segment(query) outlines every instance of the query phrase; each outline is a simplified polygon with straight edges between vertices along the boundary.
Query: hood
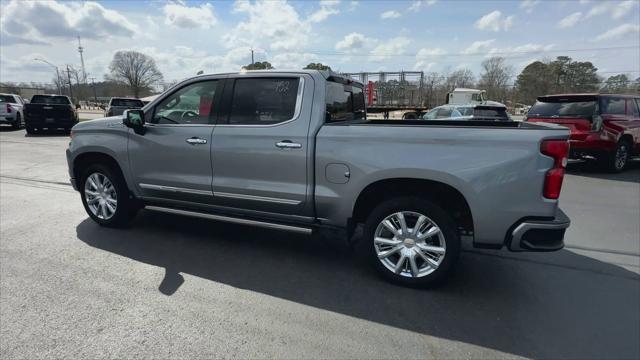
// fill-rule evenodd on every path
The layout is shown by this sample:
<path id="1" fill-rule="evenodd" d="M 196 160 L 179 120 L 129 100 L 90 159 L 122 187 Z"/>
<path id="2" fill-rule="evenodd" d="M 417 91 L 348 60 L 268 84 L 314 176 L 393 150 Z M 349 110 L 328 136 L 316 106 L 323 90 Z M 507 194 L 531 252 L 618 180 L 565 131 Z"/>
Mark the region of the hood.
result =
<path id="1" fill-rule="evenodd" d="M 80 130 L 99 129 L 119 127 L 124 127 L 123 122 L 123 115 L 118 115 L 120 116 L 115 116 L 109 117 L 90 120 L 83 121 L 74 126 L 73 129 L 75 131 Z"/>

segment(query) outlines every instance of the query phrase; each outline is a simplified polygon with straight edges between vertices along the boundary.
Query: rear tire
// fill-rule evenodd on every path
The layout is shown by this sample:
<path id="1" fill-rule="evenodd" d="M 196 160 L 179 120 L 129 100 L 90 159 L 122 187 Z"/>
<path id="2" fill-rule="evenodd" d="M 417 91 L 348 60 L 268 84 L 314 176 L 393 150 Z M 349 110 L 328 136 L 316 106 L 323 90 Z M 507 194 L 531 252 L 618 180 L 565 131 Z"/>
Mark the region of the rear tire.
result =
<path id="1" fill-rule="evenodd" d="M 103 226 L 112 227 L 122 227 L 128 225 L 135 216 L 139 208 L 132 197 L 124 179 L 120 173 L 109 166 L 102 164 L 94 164 L 85 169 L 82 174 L 78 186 L 84 208 L 92 220 Z"/>
<path id="2" fill-rule="evenodd" d="M 605 170 L 609 172 L 616 173 L 622 172 L 627 165 L 631 152 L 632 148 L 631 143 L 625 140 L 621 140 L 617 145 L 615 150 L 604 157 L 603 162 L 604 160 L 603 166 Z"/>
<path id="3" fill-rule="evenodd" d="M 13 129 L 15 130 L 19 130 L 22 126 L 22 119 L 20 113 L 17 113 L 15 122 L 12 126 Z"/>
<path id="4" fill-rule="evenodd" d="M 397 197 L 383 202 L 376 207 L 367 218 L 364 227 L 363 239 L 360 243 L 360 250 L 372 265 L 385 279 L 398 284 L 419 287 L 431 287 L 442 283 L 448 276 L 460 253 L 460 239 L 451 216 L 439 207 L 426 199 L 415 197 Z"/>

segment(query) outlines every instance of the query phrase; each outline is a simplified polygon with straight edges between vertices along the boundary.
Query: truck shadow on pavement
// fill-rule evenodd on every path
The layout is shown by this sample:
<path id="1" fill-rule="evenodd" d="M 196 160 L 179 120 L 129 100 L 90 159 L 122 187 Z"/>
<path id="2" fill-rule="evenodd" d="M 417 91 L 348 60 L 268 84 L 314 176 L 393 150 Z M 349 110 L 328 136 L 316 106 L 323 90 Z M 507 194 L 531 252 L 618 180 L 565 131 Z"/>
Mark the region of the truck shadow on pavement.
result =
<path id="1" fill-rule="evenodd" d="M 565 250 L 543 254 L 516 254 L 503 251 L 481 251 L 470 249 L 463 252 L 457 269 L 448 283 L 437 289 L 423 290 L 400 287 L 383 281 L 339 240 L 315 238 L 150 212 L 142 211 L 130 229 L 117 230 L 100 227 L 88 219 L 77 225 L 77 237 L 90 246 L 151 265 L 165 268 L 166 274 L 158 289 L 162 294 L 173 295 L 185 281 L 182 273 L 322 309 L 418 333 L 476 345 L 520 356 L 539 358 L 638 358 L 640 331 L 640 277 L 634 272 Z"/>
<path id="2" fill-rule="evenodd" d="M 624 171 L 619 173 L 608 173 L 600 169 L 597 165 L 589 163 L 581 163 L 569 164 L 567 168 L 567 174 L 575 176 L 588 177 L 609 180 L 628 182 L 636 183 L 640 183 L 640 160 L 634 160 L 629 162 Z"/>

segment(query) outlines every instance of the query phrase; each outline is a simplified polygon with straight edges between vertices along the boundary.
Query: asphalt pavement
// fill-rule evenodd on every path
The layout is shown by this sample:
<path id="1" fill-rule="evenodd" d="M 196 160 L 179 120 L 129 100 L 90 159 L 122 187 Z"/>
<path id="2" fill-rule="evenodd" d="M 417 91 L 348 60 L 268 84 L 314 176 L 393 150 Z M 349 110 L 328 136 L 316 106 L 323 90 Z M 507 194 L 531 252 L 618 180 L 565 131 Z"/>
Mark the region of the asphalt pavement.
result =
<path id="1" fill-rule="evenodd" d="M 399 358 L 545 358 L 640 359 L 640 163 L 634 163 L 625 174 L 603 174 L 583 165 L 571 166 L 562 191 L 561 206 L 573 221 L 566 235 L 567 248 L 553 253 L 515 253 L 474 249 L 466 244 L 451 281 L 437 290 L 406 289 L 382 281 L 341 243 L 332 238 L 317 238 L 142 211 L 128 230 L 105 229 L 88 220 L 77 193 L 69 186 L 64 152 L 69 138 L 61 133 L 27 137 L 23 131 L 0 130 L 0 358 Z"/>

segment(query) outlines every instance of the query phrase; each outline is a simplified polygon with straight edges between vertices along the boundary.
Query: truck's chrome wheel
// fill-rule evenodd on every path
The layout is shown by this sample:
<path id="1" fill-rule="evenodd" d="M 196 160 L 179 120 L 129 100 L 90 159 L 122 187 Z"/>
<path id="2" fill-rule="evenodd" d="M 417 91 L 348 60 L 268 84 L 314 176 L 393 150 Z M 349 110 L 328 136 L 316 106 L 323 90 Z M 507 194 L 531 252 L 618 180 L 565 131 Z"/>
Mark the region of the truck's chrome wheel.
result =
<path id="1" fill-rule="evenodd" d="M 117 193 L 112 183 L 104 174 L 96 172 L 89 175 L 86 179 L 84 189 L 85 200 L 92 214 L 101 219 L 106 220 L 110 219 L 115 214 L 117 207 Z"/>
<path id="2" fill-rule="evenodd" d="M 435 222 L 422 214 L 408 211 L 400 211 L 392 214 L 383 219 L 376 228 L 374 240 L 374 246 L 379 260 L 387 269 L 399 275 L 407 277 L 423 277 L 432 273 L 441 265 L 446 253 L 446 243 L 443 233 Z"/>

